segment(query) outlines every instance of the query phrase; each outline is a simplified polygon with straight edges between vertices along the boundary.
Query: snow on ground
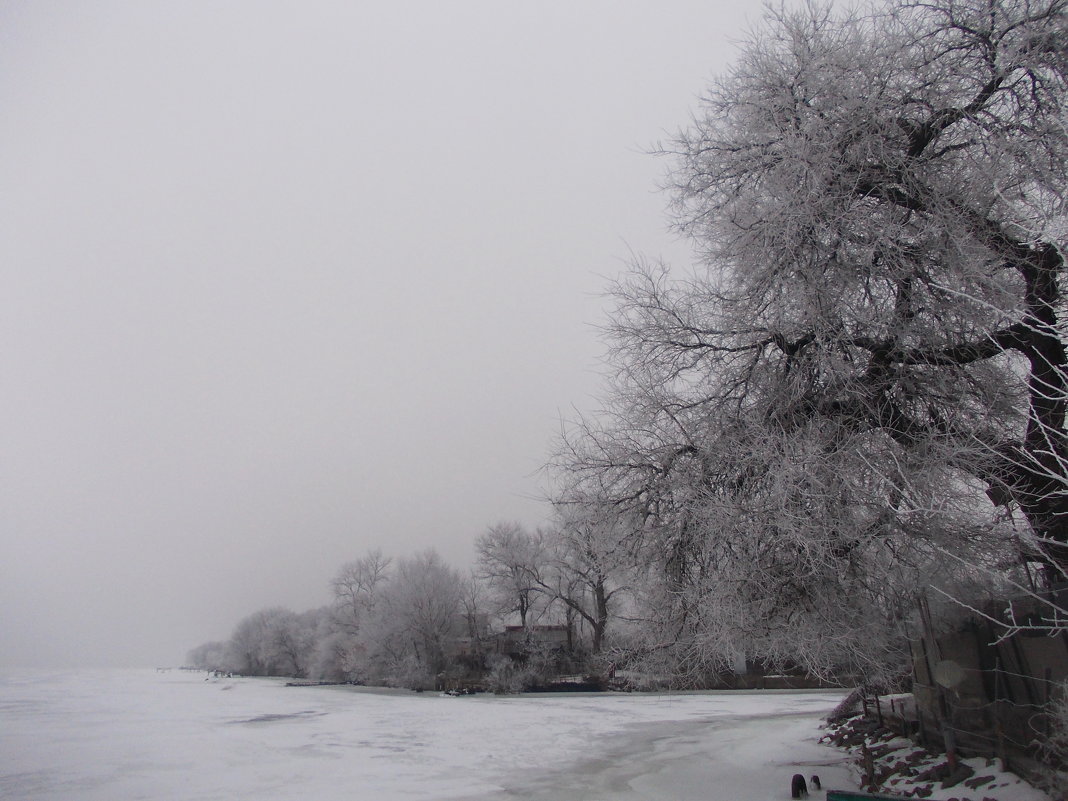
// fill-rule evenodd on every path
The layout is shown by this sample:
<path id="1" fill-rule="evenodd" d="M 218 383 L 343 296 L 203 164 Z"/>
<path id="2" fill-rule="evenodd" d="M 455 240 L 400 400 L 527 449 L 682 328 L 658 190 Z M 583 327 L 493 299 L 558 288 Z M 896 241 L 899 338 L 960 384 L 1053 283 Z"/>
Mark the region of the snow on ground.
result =
<path id="1" fill-rule="evenodd" d="M 702 799 L 788 799 L 790 776 L 820 774 L 824 787 L 855 787 L 843 751 L 817 744 L 819 721 L 842 697 L 834 692 L 558 695 L 452 697 L 340 687 L 291 688 L 274 679 L 205 679 L 205 674 L 180 671 L 84 671 L 0 673 L 0 797 L 30 801 L 49 799 L 326 799 L 580 799 Z"/>
<path id="2" fill-rule="evenodd" d="M 966 799 L 995 798 L 999 801 L 1050 801 L 1049 795 L 1033 787 L 1015 774 L 1002 770 L 996 760 L 978 757 L 961 759 L 956 772 L 949 767 L 945 754 L 928 752 L 905 737 L 891 735 L 885 732 L 875 737 L 869 736 L 863 737 L 871 754 L 875 774 L 881 777 L 882 791 L 897 796 L 916 796 L 918 791 L 928 801 L 962 801 Z M 859 717 L 840 725 L 847 731 L 854 721 L 863 721 Z M 855 746 L 847 749 L 859 758 L 860 748 Z"/>

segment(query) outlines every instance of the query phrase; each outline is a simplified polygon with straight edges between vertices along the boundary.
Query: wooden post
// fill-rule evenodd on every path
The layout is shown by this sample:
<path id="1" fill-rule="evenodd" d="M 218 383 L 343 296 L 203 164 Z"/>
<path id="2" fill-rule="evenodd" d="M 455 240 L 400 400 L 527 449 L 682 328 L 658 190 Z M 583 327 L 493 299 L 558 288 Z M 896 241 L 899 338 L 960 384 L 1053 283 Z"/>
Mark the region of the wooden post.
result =
<path id="1" fill-rule="evenodd" d="M 864 782 L 864 786 L 868 789 L 874 791 L 875 789 L 874 763 L 872 755 L 865 740 L 861 745 L 862 767 Z"/>
<path id="2" fill-rule="evenodd" d="M 1002 675 L 1000 654 L 995 657 L 995 665 L 994 682 L 995 686 L 994 715 L 995 755 L 999 762 L 999 767 L 1003 770 L 1007 770 L 1007 758 L 1004 731 L 1002 724 L 1002 716 L 1003 702 L 1001 697 L 1002 693 Z"/>
<path id="3" fill-rule="evenodd" d="M 1028 702 L 1032 706 L 1038 706 L 1039 704 L 1037 695 L 1033 686 L 1033 680 L 1034 676 L 1026 660 L 1017 640 L 1018 635 L 1014 635 L 1009 638 L 1009 643 L 1016 661 L 1017 671 L 1022 677 L 1022 683 L 1024 687 Z"/>
<path id="4" fill-rule="evenodd" d="M 1044 668 L 1045 698 L 1045 703 L 1044 708 L 1046 713 L 1044 716 L 1046 740 L 1050 737 L 1052 725 L 1052 716 L 1050 713 L 1052 678 L 1052 671 L 1050 667 Z"/>
<path id="5" fill-rule="evenodd" d="M 955 730 L 948 724 L 944 724 L 943 729 L 943 737 L 947 760 L 951 771 L 955 773 L 959 765 L 955 739 Z"/>

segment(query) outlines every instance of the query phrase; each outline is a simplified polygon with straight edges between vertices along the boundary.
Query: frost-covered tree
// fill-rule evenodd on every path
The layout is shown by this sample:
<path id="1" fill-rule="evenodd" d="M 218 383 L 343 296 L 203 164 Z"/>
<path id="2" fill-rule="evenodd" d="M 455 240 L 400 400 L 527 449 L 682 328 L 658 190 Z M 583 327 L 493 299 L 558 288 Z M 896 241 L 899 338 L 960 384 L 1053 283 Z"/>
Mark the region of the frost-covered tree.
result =
<path id="1" fill-rule="evenodd" d="M 352 635 L 340 622 L 336 607 L 332 606 L 324 606 L 305 613 L 301 616 L 307 627 L 310 648 L 307 657 L 307 676 L 316 680 L 335 681 L 345 681 L 350 678 L 346 667 L 351 653 Z"/>
<path id="2" fill-rule="evenodd" d="M 230 641 L 230 668 L 245 675 L 270 675 L 303 677 L 306 673 L 308 661 L 313 644 L 306 628 L 296 614 L 282 607 L 273 607 L 257 611 L 238 622 Z"/>
<path id="3" fill-rule="evenodd" d="M 1068 50 L 1068 16 L 1064 0 L 892 0 L 860 12 L 838 12 L 816 5 L 771 13 L 745 44 L 734 67 L 710 88 L 694 121 L 664 148 L 676 165 L 668 180 L 677 229 L 690 237 L 700 265 L 688 279 L 674 280 L 666 268 L 641 264 L 615 287 L 617 306 L 607 330 L 617 370 L 606 415 L 573 431 L 560 461 L 568 483 L 641 519 L 632 535 L 664 580 L 648 595 L 661 626 L 649 652 L 684 651 L 697 662 L 752 649 L 826 668 L 844 663 L 861 672 L 883 662 L 909 590 L 961 566 L 950 579 L 958 587 L 1019 558 L 1041 562 L 1054 578 L 1068 569 L 1068 449 L 1064 427 L 1068 384 L 1060 284 L 1064 273 Z M 963 563 L 939 558 L 946 551 L 966 557 Z"/>
<path id="4" fill-rule="evenodd" d="M 392 559 L 386 556 L 378 549 L 373 549 L 361 558 L 344 564 L 331 580 L 331 589 L 334 600 L 333 619 L 337 628 L 323 642 L 323 656 L 329 664 L 332 674 L 340 673 L 350 679 L 366 678 L 367 627 L 375 628 L 374 621 L 379 599 L 391 576 Z"/>
<path id="5" fill-rule="evenodd" d="M 928 3 L 892 2 L 869 14 L 840 18 L 816 7 L 777 16 L 754 38 L 731 74 L 709 91 L 702 116 L 675 142 L 679 159 L 672 184 L 679 228 L 691 235 L 709 271 L 687 299 L 672 298 L 662 309 L 629 307 L 620 321 L 645 323 L 626 344 L 666 365 L 675 386 L 696 374 L 679 360 L 696 357 L 697 374 L 713 369 L 716 383 L 680 397 L 719 410 L 749 407 L 785 426 L 817 420 L 911 455 L 926 449 L 950 471 L 958 470 L 983 482 L 995 501 L 1012 505 L 1029 521 L 1035 549 L 1054 567 L 1068 565 L 1068 499 L 1064 427 L 1066 375 L 1060 283 L 1064 267 L 1064 198 L 1068 144 L 1064 103 L 1068 65 L 1068 18 L 1061 0 L 938 0 Z"/>
<path id="6" fill-rule="evenodd" d="M 359 638 L 360 648 L 353 666 L 360 678 L 413 685 L 424 685 L 449 666 L 449 647 L 466 632 L 463 577 L 432 549 L 396 561 L 390 581 L 383 587 L 373 612 L 362 625 Z"/>
<path id="7" fill-rule="evenodd" d="M 593 498 L 569 496 L 557 506 L 559 512 L 555 524 L 541 535 L 550 557 L 537 575 L 537 583 L 547 595 L 563 605 L 570 629 L 576 621 L 581 621 L 589 631 L 589 650 L 594 655 L 602 653 L 611 618 L 620 595 L 626 591 L 633 564 L 628 517 L 607 505 L 595 502 Z"/>
<path id="8" fill-rule="evenodd" d="M 524 627 L 533 622 L 545 605 L 544 593 L 536 579 L 544 569 L 548 556 L 543 538 L 536 533 L 532 533 L 516 522 L 501 522 L 492 526 L 476 540 L 477 562 L 477 577 L 487 586 L 495 613 L 505 617 L 518 614 L 519 623 Z"/>
<path id="9" fill-rule="evenodd" d="M 343 565 L 331 581 L 331 587 L 340 624 L 353 635 L 358 633 L 361 621 L 373 611 L 382 588 L 389 579 L 391 558 L 384 556 L 381 550 L 373 549 L 361 558 Z"/>

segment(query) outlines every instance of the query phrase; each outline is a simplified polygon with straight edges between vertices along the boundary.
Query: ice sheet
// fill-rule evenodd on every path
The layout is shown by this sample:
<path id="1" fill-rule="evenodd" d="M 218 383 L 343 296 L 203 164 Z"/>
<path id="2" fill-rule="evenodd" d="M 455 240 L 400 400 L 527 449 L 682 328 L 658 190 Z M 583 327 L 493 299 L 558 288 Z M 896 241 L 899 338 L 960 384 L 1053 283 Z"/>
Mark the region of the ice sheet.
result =
<path id="1" fill-rule="evenodd" d="M 849 785 L 842 752 L 816 744 L 818 721 L 842 696 L 833 692 L 771 693 L 623 694 L 453 698 L 430 694 L 372 691 L 346 687 L 292 688 L 275 679 L 205 679 L 203 673 L 139 671 L 5 673 L 0 679 L 0 797 L 16 799 L 309 799 L 489 799 L 493 798 L 582 799 L 787 799 L 790 775 L 819 773 L 827 783 Z"/>

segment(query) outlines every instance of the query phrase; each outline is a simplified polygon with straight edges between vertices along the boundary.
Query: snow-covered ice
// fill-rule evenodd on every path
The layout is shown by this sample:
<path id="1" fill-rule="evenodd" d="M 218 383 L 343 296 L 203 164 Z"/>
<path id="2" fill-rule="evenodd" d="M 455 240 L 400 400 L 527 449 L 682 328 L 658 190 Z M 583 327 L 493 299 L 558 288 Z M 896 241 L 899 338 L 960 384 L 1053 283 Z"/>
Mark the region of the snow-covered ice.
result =
<path id="1" fill-rule="evenodd" d="M 609 799 L 786 799 L 792 773 L 819 774 L 826 786 L 853 787 L 843 752 L 817 743 L 819 721 L 842 697 L 836 692 L 638 694 L 453 697 L 341 687 L 285 687 L 283 681 L 268 679 L 206 679 L 203 673 L 179 671 L 45 671 L 0 673 L 0 798 L 23 799 L 316 799 Z"/>

